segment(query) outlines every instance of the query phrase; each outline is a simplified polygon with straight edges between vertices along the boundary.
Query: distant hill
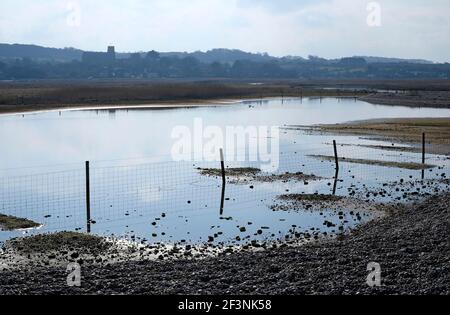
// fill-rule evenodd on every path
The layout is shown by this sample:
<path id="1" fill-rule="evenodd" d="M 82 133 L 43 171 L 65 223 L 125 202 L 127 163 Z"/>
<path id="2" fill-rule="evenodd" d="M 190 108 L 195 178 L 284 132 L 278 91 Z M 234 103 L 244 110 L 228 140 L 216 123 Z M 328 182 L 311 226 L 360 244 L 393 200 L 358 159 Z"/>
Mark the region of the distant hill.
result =
<path id="1" fill-rule="evenodd" d="M 14 45 L 0 44 L 0 80 L 55 79 L 99 79 L 119 78 L 123 79 L 192 78 L 223 78 L 260 80 L 265 79 L 337 79 L 371 78 L 384 79 L 446 79 L 450 78 L 450 63 L 440 64 L 422 60 L 375 57 L 347 57 L 336 59 L 328 59 L 309 55 L 307 59 L 295 56 L 275 57 L 266 54 L 250 53 L 239 50 L 215 49 L 204 52 L 173 52 L 159 53 L 154 51 L 148 52 L 124 52 L 111 56 L 106 53 L 106 47 L 103 53 L 92 53 L 85 56 L 84 51 L 72 48 L 59 49 L 42 47 L 33 45 Z"/>
<path id="2" fill-rule="evenodd" d="M 180 58 L 193 57 L 203 63 L 212 63 L 217 62 L 230 64 L 240 60 L 244 60 L 254 62 L 266 62 L 280 60 L 302 61 L 307 59 L 296 56 L 288 56 L 280 58 L 274 57 L 266 53 L 250 53 L 235 49 L 213 49 L 205 52 L 199 51 L 190 53 L 186 52 L 163 52 L 159 54 L 163 57 L 176 57 Z M 0 44 L 0 59 L 31 58 L 29 59 L 62 62 L 70 62 L 74 60 L 81 60 L 84 51 L 73 48 L 66 48 L 62 49 L 56 48 L 51 48 L 34 45 L 11 44 Z M 407 59 L 391 58 L 368 56 L 355 56 L 354 58 L 364 58 L 368 64 L 377 63 L 396 63 L 433 64 L 433 62 L 419 59 Z M 116 58 L 123 59 L 129 58 L 131 53 L 118 53 Z M 147 52 L 142 52 L 143 55 Z"/>
<path id="3" fill-rule="evenodd" d="M 45 60 L 52 61 L 69 62 L 73 60 L 81 60 L 81 58 L 83 51 L 78 49 L 70 48 L 59 49 L 55 48 L 49 48 L 35 45 L 9 44 L 0 44 L 0 58 L 3 59 L 24 58 L 28 58 L 36 60 Z"/>
<path id="4" fill-rule="evenodd" d="M 214 49 L 204 52 L 198 51 L 191 53 L 176 53 L 178 52 L 163 53 L 160 55 L 165 56 L 175 56 L 183 58 L 184 57 L 193 57 L 201 62 L 206 63 L 220 62 L 221 63 L 233 63 L 239 60 L 244 60 L 256 62 L 265 62 L 275 60 L 278 58 L 270 56 L 266 53 L 261 54 L 257 53 L 250 53 L 235 49 Z"/>
<path id="5" fill-rule="evenodd" d="M 383 57 L 365 56 L 356 56 L 353 58 L 361 58 L 365 59 L 367 63 L 403 63 L 401 62 L 416 64 L 433 64 L 433 62 L 431 61 L 419 59 L 410 59 L 390 58 Z"/>

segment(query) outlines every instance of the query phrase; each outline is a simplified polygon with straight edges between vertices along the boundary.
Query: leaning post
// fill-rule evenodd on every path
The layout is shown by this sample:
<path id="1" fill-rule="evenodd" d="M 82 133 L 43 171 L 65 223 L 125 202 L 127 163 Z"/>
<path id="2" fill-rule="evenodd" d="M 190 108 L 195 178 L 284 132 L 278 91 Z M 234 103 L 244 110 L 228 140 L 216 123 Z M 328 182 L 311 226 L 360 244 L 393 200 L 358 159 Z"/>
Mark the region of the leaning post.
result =
<path id="1" fill-rule="evenodd" d="M 333 195 L 337 194 L 336 193 L 337 185 L 338 181 L 339 169 L 339 162 L 337 149 L 337 145 L 336 140 L 333 140 L 334 153 L 335 157 L 335 167 L 336 165 L 335 171 L 335 175 L 333 189 Z"/>
<path id="2" fill-rule="evenodd" d="M 223 149 L 220 149 L 221 170 L 222 178 L 222 189 L 221 198 L 220 215 L 222 215 L 224 210 L 225 192 L 226 182 L 225 163 Z"/>

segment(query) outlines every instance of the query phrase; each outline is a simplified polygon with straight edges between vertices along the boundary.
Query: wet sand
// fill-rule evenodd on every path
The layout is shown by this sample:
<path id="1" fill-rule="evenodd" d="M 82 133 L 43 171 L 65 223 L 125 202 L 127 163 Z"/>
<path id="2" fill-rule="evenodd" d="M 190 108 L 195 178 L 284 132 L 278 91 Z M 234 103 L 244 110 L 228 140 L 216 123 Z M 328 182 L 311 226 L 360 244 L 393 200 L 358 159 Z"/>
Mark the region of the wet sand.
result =
<path id="1" fill-rule="evenodd" d="M 310 133 L 319 133 L 343 135 L 358 136 L 368 139 L 397 142 L 409 144 L 416 148 L 421 148 L 422 142 L 422 133 L 426 134 L 427 153 L 450 155 L 450 118 L 402 118 L 398 119 L 379 119 L 346 123 L 342 124 L 309 126 L 287 126 L 286 129 L 295 130 L 301 130 Z"/>

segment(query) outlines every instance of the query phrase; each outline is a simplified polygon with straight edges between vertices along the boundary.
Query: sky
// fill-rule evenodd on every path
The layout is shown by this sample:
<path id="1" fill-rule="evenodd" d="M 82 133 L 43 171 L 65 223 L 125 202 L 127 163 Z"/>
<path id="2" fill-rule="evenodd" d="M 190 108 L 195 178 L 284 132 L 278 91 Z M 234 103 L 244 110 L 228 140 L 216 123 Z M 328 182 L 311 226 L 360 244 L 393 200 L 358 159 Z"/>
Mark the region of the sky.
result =
<path id="1" fill-rule="evenodd" d="M 266 52 L 275 56 L 293 55 L 306 57 L 310 55 L 332 58 L 358 55 L 424 59 L 440 62 L 450 62 L 450 0 L 381 0 L 377 1 L 355 0 L 39 0 L 0 0 L 0 43 L 36 44 L 51 47 L 74 47 L 86 50 L 104 51 L 108 45 L 115 45 L 117 51 L 123 52 L 156 50 L 161 51 L 203 51 L 215 48 L 233 48 L 254 52 Z"/>

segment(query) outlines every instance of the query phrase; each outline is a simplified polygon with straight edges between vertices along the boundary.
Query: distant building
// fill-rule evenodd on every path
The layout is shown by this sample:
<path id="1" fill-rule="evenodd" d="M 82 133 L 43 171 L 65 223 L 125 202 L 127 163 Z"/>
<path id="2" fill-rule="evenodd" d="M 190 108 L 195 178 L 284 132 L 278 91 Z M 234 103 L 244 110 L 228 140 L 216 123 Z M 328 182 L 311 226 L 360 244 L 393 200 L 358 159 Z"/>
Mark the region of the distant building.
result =
<path id="1" fill-rule="evenodd" d="M 109 46 L 107 52 L 84 52 L 82 56 L 82 62 L 84 63 L 105 65 L 114 63 L 115 59 L 116 59 L 115 48 L 114 46 Z"/>

